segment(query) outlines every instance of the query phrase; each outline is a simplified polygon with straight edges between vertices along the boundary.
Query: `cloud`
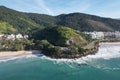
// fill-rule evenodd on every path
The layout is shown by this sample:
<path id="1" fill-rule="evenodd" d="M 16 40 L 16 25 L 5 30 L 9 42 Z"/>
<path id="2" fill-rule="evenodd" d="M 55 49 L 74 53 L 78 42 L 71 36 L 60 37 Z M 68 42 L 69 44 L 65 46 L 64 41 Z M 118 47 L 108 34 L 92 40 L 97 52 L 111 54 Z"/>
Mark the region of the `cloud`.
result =
<path id="1" fill-rule="evenodd" d="M 44 0 L 36 0 L 36 4 L 46 11 L 47 11 L 48 14 L 53 15 L 54 15 L 54 14 L 47 5 L 46 5 Z"/>

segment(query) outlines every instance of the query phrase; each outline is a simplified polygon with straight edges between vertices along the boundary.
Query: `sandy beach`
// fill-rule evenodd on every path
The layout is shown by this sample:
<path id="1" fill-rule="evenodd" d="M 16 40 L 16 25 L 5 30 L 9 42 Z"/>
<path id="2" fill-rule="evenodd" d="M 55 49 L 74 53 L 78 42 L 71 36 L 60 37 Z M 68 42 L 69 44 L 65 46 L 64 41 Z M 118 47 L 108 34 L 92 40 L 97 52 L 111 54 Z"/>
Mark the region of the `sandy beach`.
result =
<path id="1" fill-rule="evenodd" d="M 40 54 L 41 52 L 42 51 L 35 50 L 32 50 L 28 51 L 4 51 L 0 52 L 0 58 L 7 57 L 15 57 L 19 56 L 28 55 Z M 120 46 L 120 42 L 102 42 L 98 45 L 113 45 Z"/>
<path id="2" fill-rule="evenodd" d="M 29 55 L 38 54 L 42 52 L 37 50 L 32 50 L 30 51 L 4 51 L 0 52 L 0 57 L 13 57 L 25 55 Z"/>
<path id="3" fill-rule="evenodd" d="M 102 45 L 116 45 L 120 46 L 120 42 L 102 42 L 98 44 Z"/>

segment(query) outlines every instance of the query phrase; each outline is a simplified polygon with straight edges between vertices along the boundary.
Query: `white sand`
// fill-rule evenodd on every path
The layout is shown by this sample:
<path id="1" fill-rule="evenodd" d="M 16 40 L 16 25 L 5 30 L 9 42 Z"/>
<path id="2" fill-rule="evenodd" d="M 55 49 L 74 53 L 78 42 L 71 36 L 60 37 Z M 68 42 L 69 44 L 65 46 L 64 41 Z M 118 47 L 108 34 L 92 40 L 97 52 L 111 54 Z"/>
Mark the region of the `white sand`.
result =
<path id="1" fill-rule="evenodd" d="M 18 56 L 27 55 L 37 54 L 42 53 L 40 51 L 36 50 L 32 50 L 30 51 L 4 51 L 0 52 L 0 57 L 9 57 L 13 56 L 14 57 Z"/>
<path id="2" fill-rule="evenodd" d="M 100 45 L 116 45 L 120 46 L 120 42 L 101 42 Z"/>

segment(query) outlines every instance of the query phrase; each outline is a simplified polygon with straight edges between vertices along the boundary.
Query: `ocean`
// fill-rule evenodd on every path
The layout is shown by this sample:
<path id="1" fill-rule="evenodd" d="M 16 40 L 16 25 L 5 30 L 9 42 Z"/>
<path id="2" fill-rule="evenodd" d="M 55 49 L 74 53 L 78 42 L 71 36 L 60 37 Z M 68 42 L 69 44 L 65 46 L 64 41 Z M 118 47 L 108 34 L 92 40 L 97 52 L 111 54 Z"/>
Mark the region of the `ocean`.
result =
<path id="1" fill-rule="evenodd" d="M 4 59 L 0 59 L 0 80 L 120 80 L 120 45 L 107 45 L 103 44 L 105 45 L 101 45 L 98 52 L 94 55 L 88 55 L 88 56 L 77 59 L 52 59 L 48 57 L 44 56 L 38 56 L 34 55 L 24 56 L 13 58 L 14 57 Z"/>

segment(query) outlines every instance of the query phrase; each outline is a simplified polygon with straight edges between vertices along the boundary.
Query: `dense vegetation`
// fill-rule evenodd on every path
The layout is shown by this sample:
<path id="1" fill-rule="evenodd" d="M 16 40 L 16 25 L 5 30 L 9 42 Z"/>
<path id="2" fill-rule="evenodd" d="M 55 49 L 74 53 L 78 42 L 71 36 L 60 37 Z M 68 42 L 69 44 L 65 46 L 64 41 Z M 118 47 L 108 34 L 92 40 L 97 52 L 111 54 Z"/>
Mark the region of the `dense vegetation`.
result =
<path id="1" fill-rule="evenodd" d="M 14 27 L 9 24 L 5 22 L 0 22 L 0 33 L 9 33 L 7 34 L 12 33 L 18 32 L 17 31 L 15 28 L 12 28 Z"/>
<path id="2" fill-rule="evenodd" d="M 0 51 L 14 51 L 27 50 L 33 49 L 33 42 L 29 40 L 24 38 L 22 39 L 8 39 L 4 36 L 0 38 Z"/>
<path id="3" fill-rule="evenodd" d="M 41 29 L 47 27 L 56 26 L 58 25 L 70 27 L 70 28 L 75 29 L 81 31 L 111 31 L 120 30 L 120 20 L 117 20 L 108 18 L 104 18 L 92 15 L 85 14 L 79 13 L 64 14 L 56 16 L 54 16 L 46 15 L 42 14 L 26 13 L 20 12 L 7 8 L 3 6 L 0 6 L 0 23 L 3 25 L 0 25 L 0 29 L 2 29 L 4 30 L 0 31 L 0 32 L 4 33 L 5 32 L 9 32 L 9 30 L 8 29 L 4 29 L 2 28 L 7 24 L 8 24 L 13 27 L 9 27 L 15 30 L 19 33 L 26 34 L 31 33 L 32 29 L 33 30 Z M 11 33 L 14 32 L 13 30 Z"/>
<path id="4" fill-rule="evenodd" d="M 76 57 L 74 56 L 78 55 L 82 55 L 84 52 L 88 51 L 82 47 L 86 45 L 90 42 L 91 39 L 90 39 L 82 33 L 78 31 L 72 29 L 64 26 L 57 26 L 55 27 L 51 27 L 40 30 L 38 30 L 33 33 L 32 34 L 30 38 L 33 39 L 34 45 L 34 49 L 41 50 L 42 50 L 42 52 L 46 55 L 54 57 L 64 57 L 68 55 Z"/>
<path id="5" fill-rule="evenodd" d="M 30 19 L 23 13 L 10 9 L 3 6 L 0 6 L 0 23 L 3 25 L 0 25 L 1 28 L 6 27 L 4 25 L 8 24 L 12 26 L 13 28 L 17 30 L 18 33 L 26 34 L 30 31 L 29 30 L 37 28 L 43 28 L 38 24 L 37 24 L 32 20 Z M 7 29 L 6 32 L 8 32 Z"/>
<path id="6" fill-rule="evenodd" d="M 31 40 L 25 39 L 19 39 L 9 40 L 3 37 L 4 38 L 0 38 L 0 50 L 2 51 L 4 50 L 11 51 L 28 50 L 33 49 L 42 50 L 44 54 L 49 56 L 56 57 L 74 57 L 80 57 L 83 55 L 90 54 L 88 53 L 93 53 L 98 50 L 97 49 L 98 44 L 94 43 L 94 45 L 92 45 L 92 48 L 86 48 L 86 45 L 92 40 L 80 32 L 83 31 L 111 31 L 120 30 L 120 20 L 117 20 L 108 18 L 104 18 L 92 15 L 85 14 L 79 13 L 64 14 L 56 16 L 52 16 L 43 14 L 27 13 L 20 12 L 7 8 L 3 6 L 0 6 L 0 33 L 10 34 L 12 33 L 16 34 L 19 33 L 24 34 L 28 34 L 30 39 Z"/>
<path id="7" fill-rule="evenodd" d="M 81 33 L 77 31 L 70 28 L 61 26 L 56 26 L 58 27 L 51 27 L 40 30 L 39 30 L 35 32 L 31 35 L 31 39 L 40 40 L 46 40 L 52 44 L 56 46 L 60 46 L 64 47 L 68 45 L 67 42 L 68 41 L 69 42 L 70 40 L 72 44 L 73 43 L 76 45 L 83 45 L 87 43 L 85 35 L 84 35 Z"/>

